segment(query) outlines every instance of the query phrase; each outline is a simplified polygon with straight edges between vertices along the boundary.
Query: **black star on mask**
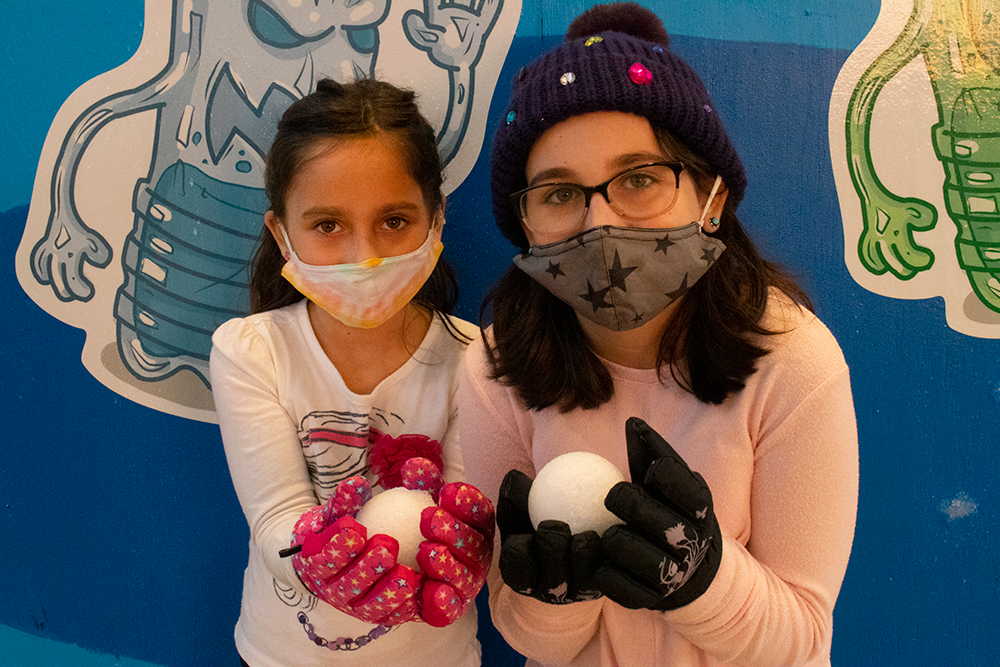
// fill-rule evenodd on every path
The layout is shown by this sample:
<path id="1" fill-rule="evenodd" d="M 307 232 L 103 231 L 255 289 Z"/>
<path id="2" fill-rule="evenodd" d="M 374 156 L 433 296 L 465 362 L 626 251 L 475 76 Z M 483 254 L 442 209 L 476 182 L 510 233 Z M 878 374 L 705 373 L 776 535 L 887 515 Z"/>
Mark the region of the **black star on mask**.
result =
<path id="1" fill-rule="evenodd" d="M 653 252 L 663 252 L 665 256 L 667 253 L 667 249 L 675 244 L 669 240 L 669 234 L 660 239 L 656 239 L 656 243 L 657 245 Z"/>
<path id="2" fill-rule="evenodd" d="M 554 262 L 550 261 L 549 266 L 545 271 L 551 275 L 554 280 L 559 276 L 565 276 L 565 273 L 561 269 L 559 263 Z"/>
<path id="3" fill-rule="evenodd" d="M 609 278 L 612 287 L 616 287 L 627 293 L 625 279 L 639 267 L 636 266 L 622 268 L 621 261 L 617 250 L 616 250 L 613 264 L 609 272 Z"/>
<path id="4" fill-rule="evenodd" d="M 595 313 L 601 308 L 612 308 L 613 305 L 605 301 L 605 297 L 610 290 L 610 287 L 599 290 L 594 290 L 590 281 L 587 280 L 588 293 L 578 295 L 583 299 L 591 304 Z"/>
<path id="5" fill-rule="evenodd" d="M 681 283 L 677 290 L 670 292 L 665 293 L 671 300 L 671 302 L 674 301 L 682 296 L 689 290 L 688 280 L 688 276 L 686 273 Z"/>
<path id="6" fill-rule="evenodd" d="M 716 261 L 716 257 L 717 249 L 713 248 L 708 248 L 703 251 L 702 259 L 704 259 L 708 264 L 712 264 Z"/>

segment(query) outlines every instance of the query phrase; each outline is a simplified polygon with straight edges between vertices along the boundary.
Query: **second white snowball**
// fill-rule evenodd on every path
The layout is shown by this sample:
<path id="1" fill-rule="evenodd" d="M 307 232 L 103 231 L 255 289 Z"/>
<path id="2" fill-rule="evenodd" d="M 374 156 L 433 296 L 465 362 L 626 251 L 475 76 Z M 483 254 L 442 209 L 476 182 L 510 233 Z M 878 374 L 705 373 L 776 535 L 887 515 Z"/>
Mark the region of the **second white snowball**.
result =
<path id="1" fill-rule="evenodd" d="M 565 521 L 573 534 L 591 530 L 601 534 L 611 526 L 623 522 L 604 506 L 604 500 L 609 490 L 624 478 L 619 469 L 601 456 L 587 452 L 571 452 L 554 458 L 539 471 L 532 485 L 528 499 L 528 510 L 533 525 L 536 529 L 541 521 L 551 519 Z"/>
<path id="2" fill-rule="evenodd" d="M 367 528 L 369 537 L 378 534 L 385 534 L 397 539 L 399 546 L 397 562 L 419 571 L 416 562 L 416 556 L 419 546 L 425 539 L 419 530 L 422 510 L 435 504 L 430 494 L 425 491 L 393 488 L 376 495 L 363 506 L 356 516 L 356 520 Z"/>

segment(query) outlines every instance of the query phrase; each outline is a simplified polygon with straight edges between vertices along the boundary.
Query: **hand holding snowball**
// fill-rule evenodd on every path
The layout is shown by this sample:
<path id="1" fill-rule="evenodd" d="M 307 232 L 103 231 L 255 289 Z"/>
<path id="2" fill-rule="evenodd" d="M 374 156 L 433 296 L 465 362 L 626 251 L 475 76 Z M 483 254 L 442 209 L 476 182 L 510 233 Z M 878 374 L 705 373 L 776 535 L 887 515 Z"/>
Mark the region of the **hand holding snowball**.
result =
<path id="1" fill-rule="evenodd" d="M 534 482 L 520 471 L 512 470 L 505 477 L 500 490 L 497 519 L 502 538 L 499 565 L 505 583 L 517 592 L 555 605 L 594 599 L 601 596 L 593 581 L 593 574 L 601 559 L 600 536 L 610 525 L 621 521 L 604 508 L 604 499 L 609 489 L 623 479 L 621 472 L 602 457 L 586 452 L 573 452 L 555 458 L 540 470 Z"/>
<path id="2" fill-rule="evenodd" d="M 719 568 L 723 547 L 720 527 L 715 517 L 711 491 L 701 475 L 692 471 L 680 455 L 655 431 L 641 419 L 633 417 L 626 422 L 626 438 L 632 482 L 620 482 L 608 494 L 605 505 L 626 523 L 610 527 L 601 538 L 606 559 L 594 575 L 597 585 L 604 595 L 621 605 L 633 609 L 645 608 L 663 611 L 679 608 L 697 599 L 709 588 Z"/>
<path id="3" fill-rule="evenodd" d="M 413 619 L 416 614 L 416 597 L 419 580 L 417 573 L 411 568 L 396 563 L 399 547 L 396 539 L 384 534 L 375 534 L 368 538 L 368 529 L 353 518 L 372 497 L 371 484 L 363 477 L 357 476 L 340 482 L 326 503 L 314 507 L 303 514 L 293 530 L 292 546 L 302 545 L 301 551 L 293 556 L 293 565 L 301 581 L 317 597 L 349 615 L 371 623 L 391 626 Z"/>
<path id="4" fill-rule="evenodd" d="M 372 498 L 370 483 L 358 476 L 341 482 L 326 503 L 305 512 L 293 531 L 293 545 L 303 545 L 293 562 L 301 580 L 313 594 L 355 618 L 388 626 L 411 620 L 423 621 L 437 627 L 448 625 L 462 615 L 482 587 L 491 560 L 494 513 L 491 503 L 473 486 L 461 483 L 444 485 L 438 466 L 426 459 L 413 457 L 402 464 L 401 487 L 390 489 Z"/>

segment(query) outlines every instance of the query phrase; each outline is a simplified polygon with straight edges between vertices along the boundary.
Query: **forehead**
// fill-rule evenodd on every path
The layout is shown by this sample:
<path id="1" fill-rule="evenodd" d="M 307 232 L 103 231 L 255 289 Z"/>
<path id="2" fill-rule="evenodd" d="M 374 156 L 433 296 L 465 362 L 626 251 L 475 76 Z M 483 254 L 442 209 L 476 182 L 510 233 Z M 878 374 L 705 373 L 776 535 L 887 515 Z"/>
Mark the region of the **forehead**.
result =
<path id="1" fill-rule="evenodd" d="M 558 123 L 541 135 L 530 151 L 525 169 L 528 180 L 543 170 L 562 169 L 583 175 L 595 171 L 621 168 L 622 159 L 632 155 L 666 157 L 647 118 L 621 112 L 595 112 L 573 117 Z"/>
<path id="2" fill-rule="evenodd" d="M 342 138 L 320 141 L 307 152 L 296 170 L 289 189 L 290 206 L 295 198 L 321 195 L 325 197 L 336 196 L 347 199 L 363 194 L 368 197 L 380 192 L 395 197 L 421 197 L 420 187 L 409 172 L 409 168 L 397 144 L 388 138 L 376 135 L 352 138 Z"/>

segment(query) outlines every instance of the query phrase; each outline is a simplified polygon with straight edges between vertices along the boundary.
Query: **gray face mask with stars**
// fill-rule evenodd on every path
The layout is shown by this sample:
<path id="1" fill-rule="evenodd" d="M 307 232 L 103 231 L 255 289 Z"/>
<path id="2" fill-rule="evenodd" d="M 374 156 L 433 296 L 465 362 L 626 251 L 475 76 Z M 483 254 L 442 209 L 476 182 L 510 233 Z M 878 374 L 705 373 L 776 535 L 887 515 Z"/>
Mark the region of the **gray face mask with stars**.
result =
<path id="1" fill-rule="evenodd" d="M 577 314 L 613 331 L 625 331 L 644 325 L 684 294 L 714 263 L 725 249 L 723 242 L 703 234 L 700 221 L 674 228 L 632 228 L 605 226 L 593 228 L 559 242 L 532 247 L 527 254 L 518 255 L 514 260 L 515 265 L 572 308 Z"/>

